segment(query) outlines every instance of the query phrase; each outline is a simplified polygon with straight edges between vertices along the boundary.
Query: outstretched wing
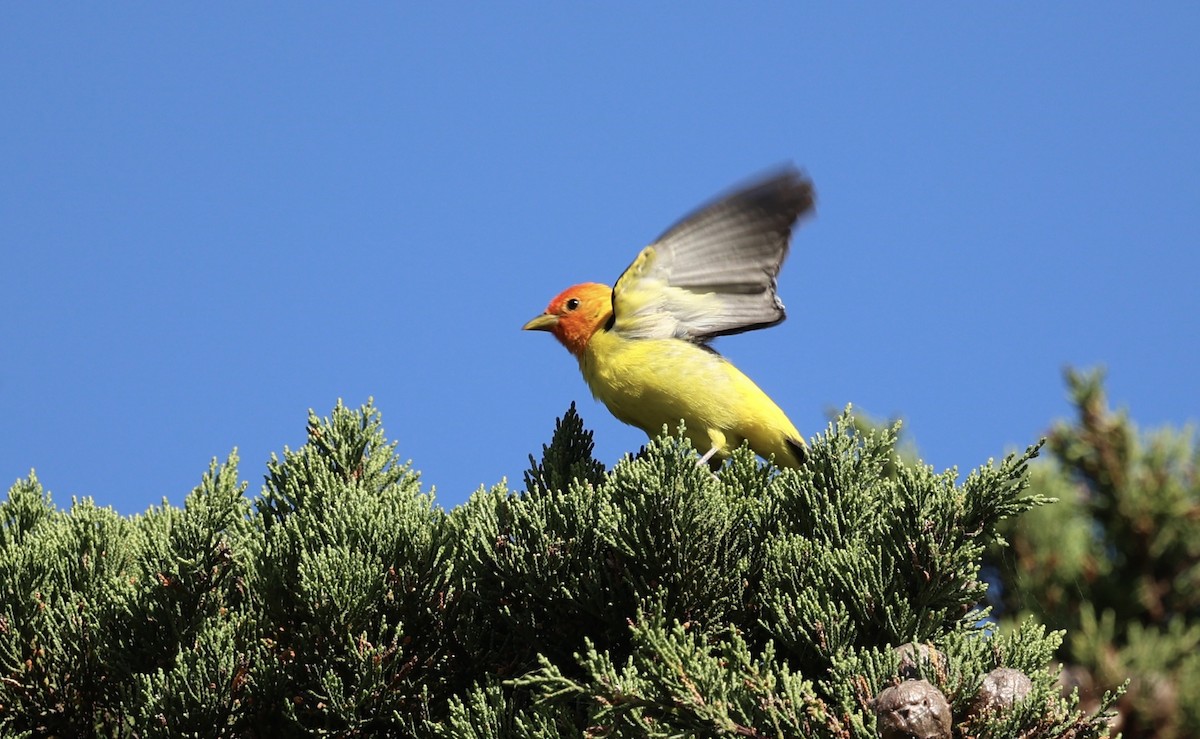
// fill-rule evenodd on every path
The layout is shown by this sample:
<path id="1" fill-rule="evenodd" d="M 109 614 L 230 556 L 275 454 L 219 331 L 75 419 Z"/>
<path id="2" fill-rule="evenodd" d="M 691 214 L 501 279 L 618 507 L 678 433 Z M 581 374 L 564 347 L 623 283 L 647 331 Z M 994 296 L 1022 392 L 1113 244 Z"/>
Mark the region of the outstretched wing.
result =
<path id="1" fill-rule="evenodd" d="M 613 290 L 613 330 L 629 338 L 678 338 L 702 342 L 715 337 L 773 325 L 785 319 L 784 308 L 776 293 L 776 278 L 788 250 L 792 229 L 798 218 L 813 208 L 814 195 L 811 180 L 790 166 L 751 183 L 707 205 L 677 223 L 638 255 L 617 281 Z"/>

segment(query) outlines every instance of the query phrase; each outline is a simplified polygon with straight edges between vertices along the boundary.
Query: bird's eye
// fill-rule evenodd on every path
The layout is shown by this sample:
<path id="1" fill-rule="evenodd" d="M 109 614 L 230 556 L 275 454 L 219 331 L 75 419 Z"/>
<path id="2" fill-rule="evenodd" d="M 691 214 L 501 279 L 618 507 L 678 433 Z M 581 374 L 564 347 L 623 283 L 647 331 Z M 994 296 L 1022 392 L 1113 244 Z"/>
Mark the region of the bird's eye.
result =
<path id="1" fill-rule="evenodd" d="M 565 306 L 568 311 L 572 311 L 576 310 L 579 306 L 580 302 L 577 298 L 572 298 L 565 302 Z"/>

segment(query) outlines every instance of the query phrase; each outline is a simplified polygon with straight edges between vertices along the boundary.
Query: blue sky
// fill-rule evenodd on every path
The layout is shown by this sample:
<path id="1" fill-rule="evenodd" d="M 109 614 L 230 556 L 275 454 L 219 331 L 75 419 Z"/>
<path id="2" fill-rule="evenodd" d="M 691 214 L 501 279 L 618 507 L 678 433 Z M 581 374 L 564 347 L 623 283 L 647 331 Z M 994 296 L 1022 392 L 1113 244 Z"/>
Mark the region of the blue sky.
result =
<path id="1" fill-rule="evenodd" d="M 1200 418 L 1200 53 L 1200 12 L 1194 4 L 1028 3 L 980 5 L 651 3 L 370 4 L 4 4 L 0 9 L 0 414 L 0 470 L 6 487 L 33 468 L 61 506 L 84 494 L 127 514 L 186 496 L 212 459 L 239 447 L 243 477 L 257 493 L 270 453 L 303 444 L 307 408 L 326 416 L 339 397 L 355 407 L 373 395 L 388 432 L 447 508 L 506 476 L 514 486 L 572 399 L 596 434 L 598 456 L 608 464 L 645 442 L 592 400 L 571 357 L 548 336 L 517 330 L 562 288 L 582 280 L 613 281 L 645 243 L 702 201 L 763 168 L 791 159 L 815 179 L 818 214 L 799 231 L 779 284 L 790 318 L 779 327 L 718 340 L 717 347 L 757 381 L 809 435 L 824 429 L 828 412 L 850 403 L 877 416 L 901 416 L 929 464 L 966 470 L 1033 441 L 1067 411 L 1061 367 L 1107 365 L 1111 397 L 1145 427 Z"/>

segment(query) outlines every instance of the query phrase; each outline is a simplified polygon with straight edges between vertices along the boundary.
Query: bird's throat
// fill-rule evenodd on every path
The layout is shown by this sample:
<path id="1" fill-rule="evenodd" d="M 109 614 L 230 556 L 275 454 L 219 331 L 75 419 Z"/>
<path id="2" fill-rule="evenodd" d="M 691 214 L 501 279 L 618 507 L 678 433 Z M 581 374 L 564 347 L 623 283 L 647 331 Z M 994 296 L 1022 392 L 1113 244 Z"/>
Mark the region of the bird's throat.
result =
<path id="1" fill-rule="evenodd" d="M 587 347 L 589 342 L 596 331 L 596 327 L 575 322 L 561 324 L 556 327 L 555 334 L 561 344 L 576 357 L 581 357 Z"/>

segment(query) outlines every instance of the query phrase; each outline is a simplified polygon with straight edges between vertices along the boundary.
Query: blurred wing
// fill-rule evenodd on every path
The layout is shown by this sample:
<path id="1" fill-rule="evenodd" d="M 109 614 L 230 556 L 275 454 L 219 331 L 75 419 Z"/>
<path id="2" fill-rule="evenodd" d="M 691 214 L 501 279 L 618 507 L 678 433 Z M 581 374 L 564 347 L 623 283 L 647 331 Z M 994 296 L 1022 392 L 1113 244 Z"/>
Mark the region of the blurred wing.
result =
<path id="1" fill-rule="evenodd" d="M 643 251 L 618 279 L 613 290 L 614 330 L 629 338 L 678 338 L 701 342 L 719 336 L 773 325 L 785 319 L 784 308 L 776 293 L 776 278 L 789 247 L 792 230 L 798 218 L 812 208 L 814 197 L 811 181 L 791 166 L 711 202 L 676 224 Z"/>

